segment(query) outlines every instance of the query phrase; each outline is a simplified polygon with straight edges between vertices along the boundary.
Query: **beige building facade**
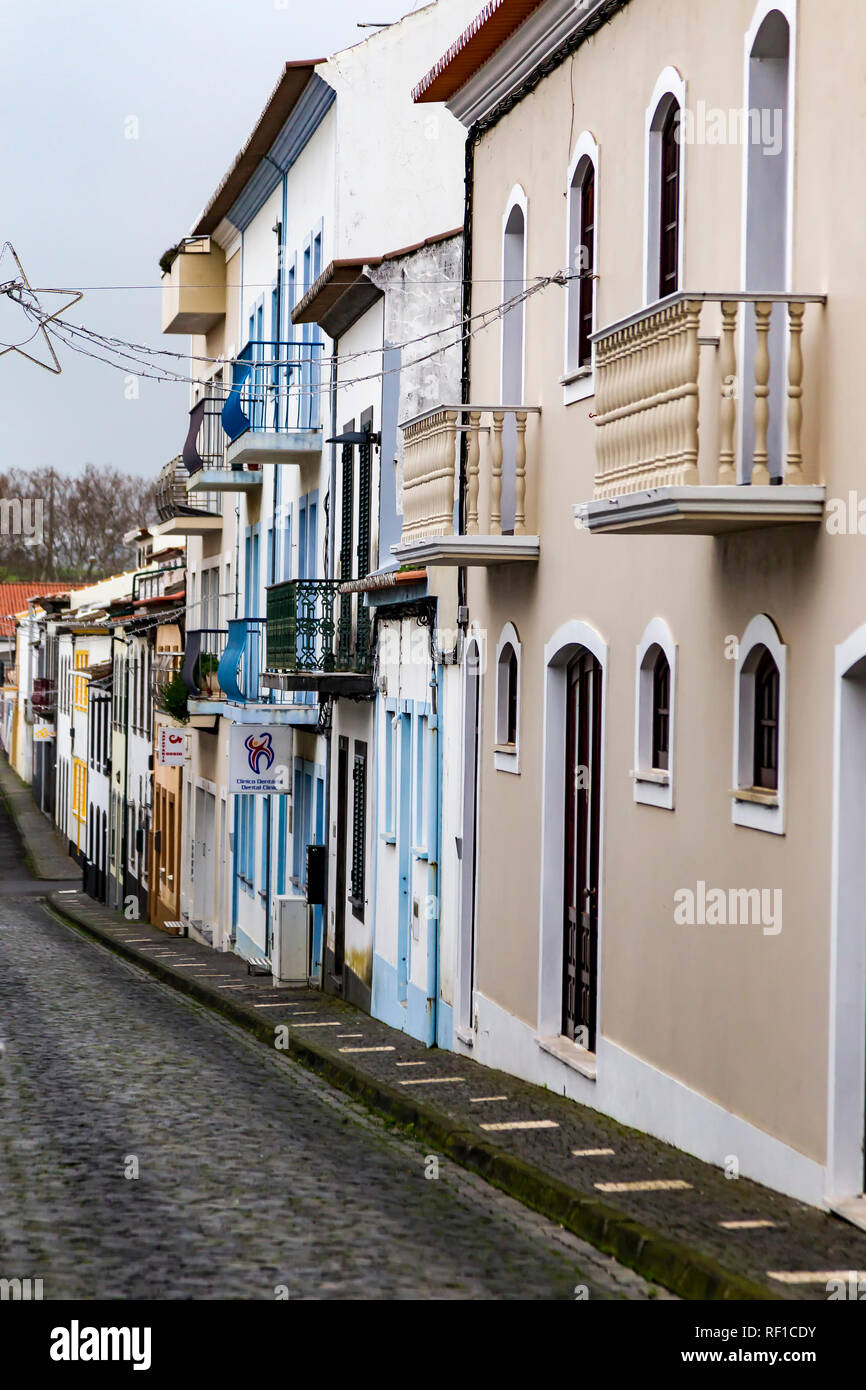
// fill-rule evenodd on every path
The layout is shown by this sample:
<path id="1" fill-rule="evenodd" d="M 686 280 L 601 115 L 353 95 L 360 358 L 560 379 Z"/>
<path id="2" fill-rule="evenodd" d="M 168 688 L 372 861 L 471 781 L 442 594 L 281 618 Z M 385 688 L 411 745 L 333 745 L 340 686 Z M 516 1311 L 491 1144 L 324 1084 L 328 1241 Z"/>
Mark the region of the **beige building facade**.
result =
<path id="1" fill-rule="evenodd" d="M 683 0 L 529 4 L 502 0 L 418 86 L 416 100 L 445 102 L 467 127 L 472 171 L 471 313 L 513 306 L 471 339 L 468 405 L 453 413 L 468 442 L 452 451 L 455 492 L 466 497 L 462 526 L 405 518 L 401 559 L 466 566 L 469 617 L 464 712 L 464 846 L 475 843 L 476 881 L 464 873 L 458 949 L 459 1050 L 542 1083 L 719 1164 L 820 1205 L 862 1194 L 866 1015 L 866 815 L 860 790 L 866 770 L 866 608 L 858 501 L 861 481 L 859 329 L 866 291 L 861 255 L 862 199 L 846 173 L 865 119 L 856 95 L 866 56 L 866 25 L 848 0 Z M 441 483 L 441 445 L 431 445 L 430 498 Z"/>

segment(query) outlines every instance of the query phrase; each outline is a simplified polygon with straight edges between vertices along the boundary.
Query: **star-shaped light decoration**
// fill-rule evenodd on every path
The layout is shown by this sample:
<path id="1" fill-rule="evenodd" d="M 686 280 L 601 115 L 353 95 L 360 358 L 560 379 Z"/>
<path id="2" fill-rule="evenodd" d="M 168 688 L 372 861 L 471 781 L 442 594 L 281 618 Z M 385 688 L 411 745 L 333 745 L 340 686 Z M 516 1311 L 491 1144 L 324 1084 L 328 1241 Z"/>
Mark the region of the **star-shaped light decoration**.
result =
<path id="1" fill-rule="evenodd" d="M 31 330 L 26 336 L 15 342 L 0 342 L 0 357 L 10 352 L 14 352 L 55 374 L 60 374 L 62 369 L 46 326 L 83 298 L 81 291 L 49 290 L 42 293 L 62 295 L 66 300 L 54 313 L 48 313 L 31 287 L 14 247 L 7 240 L 0 249 L 0 296 L 6 296 L 9 303 L 20 305 L 21 315 Z M 40 334 L 51 361 L 46 361 L 30 352 L 25 350 Z M 14 263 L 17 274 L 10 275 L 12 268 L 10 261 Z M 33 328 L 34 315 L 38 321 Z"/>

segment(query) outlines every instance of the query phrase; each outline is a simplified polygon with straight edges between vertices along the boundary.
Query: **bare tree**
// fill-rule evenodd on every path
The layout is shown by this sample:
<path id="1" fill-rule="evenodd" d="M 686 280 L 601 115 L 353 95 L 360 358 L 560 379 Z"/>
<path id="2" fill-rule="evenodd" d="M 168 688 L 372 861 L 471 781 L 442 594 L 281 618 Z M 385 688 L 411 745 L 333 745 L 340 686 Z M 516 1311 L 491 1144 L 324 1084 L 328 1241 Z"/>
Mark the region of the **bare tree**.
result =
<path id="1" fill-rule="evenodd" d="M 13 468 L 0 473 L 0 580 L 84 580 L 101 578 L 128 568 L 132 557 L 122 538 L 126 531 L 155 519 L 154 486 L 149 480 L 111 468 L 99 468 L 89 463 L 80 475 L 65 475 L 52 468 L 28 470 Z"/>

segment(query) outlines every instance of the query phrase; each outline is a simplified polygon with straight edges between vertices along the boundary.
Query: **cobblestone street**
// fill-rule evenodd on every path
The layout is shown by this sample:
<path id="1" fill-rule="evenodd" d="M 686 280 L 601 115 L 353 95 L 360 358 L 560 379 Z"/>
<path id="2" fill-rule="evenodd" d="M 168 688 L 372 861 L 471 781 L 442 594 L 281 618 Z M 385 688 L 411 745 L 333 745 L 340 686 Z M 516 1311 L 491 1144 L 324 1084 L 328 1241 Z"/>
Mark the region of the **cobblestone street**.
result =
<path id="1" fill-rule="evenodd" d="M 0 884 L 0 1034 L 6 1046 L 0 1069 L 0 1225 L 3 1277 L 42 1278 L 45 1298 L 274 1298 L 279 1285 L 293 1298 L 574 1298 L 574 1285 L 589 1284 L 591 1296 L 647 1297 L 643 1280 L 446 1162 L 437 1181 L 425 1177 L 425 1153 L 323 1083 L 116 958 L 53 918 L 45 906 L 20 892 L 27 871 L 9 872 L 11 826 L 3 813 L 5 892 Z"/>

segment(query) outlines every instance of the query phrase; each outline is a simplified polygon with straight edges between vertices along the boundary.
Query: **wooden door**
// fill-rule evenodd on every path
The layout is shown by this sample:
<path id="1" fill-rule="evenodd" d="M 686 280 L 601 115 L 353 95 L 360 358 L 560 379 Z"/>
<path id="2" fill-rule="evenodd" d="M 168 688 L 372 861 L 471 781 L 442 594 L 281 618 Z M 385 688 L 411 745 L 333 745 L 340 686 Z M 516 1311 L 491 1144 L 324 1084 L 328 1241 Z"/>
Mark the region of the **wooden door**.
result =
<path id="1" fill-rule="evenodd" d="M 591 653 L 584 651 L 569 665 L 567 676 L 566 785 L 564 862 L 565 866 L 562 1033 L 590 1051 L 595 1051 L 597 1000 L 597 924 L 599 861 L 601 716 L 601 667 Z"/>

